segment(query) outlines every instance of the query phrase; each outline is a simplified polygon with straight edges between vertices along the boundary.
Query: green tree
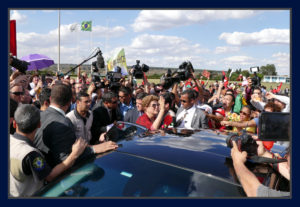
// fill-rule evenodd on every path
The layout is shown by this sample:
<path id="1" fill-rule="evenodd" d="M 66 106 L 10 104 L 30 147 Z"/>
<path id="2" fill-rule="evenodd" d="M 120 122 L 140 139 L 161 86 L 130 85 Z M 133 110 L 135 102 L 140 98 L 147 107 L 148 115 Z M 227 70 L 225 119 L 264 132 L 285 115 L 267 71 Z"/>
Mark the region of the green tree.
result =
<path id="1" fill-rule="evenodd" d="M 260 73 L 264 75 L 277 75 L 276 68 L 274 64 L 268 64 L 265 66 L 261 66 L 260 69 Z"/>
<path id="2" fill-rule="evenodd" d="M 241 74 L 246 77 L 249 77 L 250 75 L 249 71 L 248 70 L 245 70 L 241 71 Z"/>

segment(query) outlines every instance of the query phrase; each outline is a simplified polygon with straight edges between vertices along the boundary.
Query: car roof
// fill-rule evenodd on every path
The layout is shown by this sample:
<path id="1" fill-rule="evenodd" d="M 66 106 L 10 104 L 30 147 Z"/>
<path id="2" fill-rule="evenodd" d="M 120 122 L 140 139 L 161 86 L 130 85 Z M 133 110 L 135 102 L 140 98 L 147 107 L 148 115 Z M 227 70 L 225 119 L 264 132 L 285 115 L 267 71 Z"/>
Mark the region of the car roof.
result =
<path id="1" fill-rule="evenodd" d="M 188 135 L 163 133 L 159 133 L 143 137 L 135 136 L 131 139 L 123 140 L 117 143 L 121 146 L 116 150 L 117 152 L 126 153 L 131 155 L 153 160 L 168 164 L 174 165 L 181 168 L 185 168 L 189 170 L 193 170 L 228 180 L 236 183 L 231 174 L 229 169 L 229 165 L 232 166 L 231 153 L 231 149 L 227 147 L 226 140 L 228 136 L 212 130 L 207 129 L 203 130 L 192 131 L 192 134 Z M 284 148 L 276 145 L 277 153 Z"/>
<path id="2" fill-rule="evenodd" d="M 163 135 L 159 133 L 141 138 L 136 136 L 130 140 L 124 140 L 118 143 L 122 146 L 117 149 L 118 152 L 127 153 L 132 155 L 154 160 L 174 165 L 179 167 L 197 171 L 227 179 L 232 179 L 226 164 L 226 158 L 230 158 L 230 148 L 227 147 L 225 141 L 227 136 L 208 130 L 200 130 L 202 131 L 195 132 L 189 136 L 185 136 L 174 134 L 167 134 Z"/>
<path id="3" fill-rule="evenodd" d="M 146 134 L 145 136 L 137 135 L 118 140 L 119 147 L 117 150 L 101 155 L 95 160 L 92 162 L 99 162 L 104 158 L 105 154 L 112 154 L 116 155 L 120 154 L 125 154 L 139 158 L 153 161 L 190 171 L 198 172 L 202 174 L 205 174 L 210 177 L 240 186 L 235 177 L 233 177 L 232 172 L 233 167 L 231 157 L 231 149 L 227 147 L 226 140 L 228 136 L 216 131 L 207 129 L 205 130 L 190 130 L 189 133 L 183 133 L 184 131 L 177 130 L 177 133 L 166 133 Z M 278 145 L 274 145 L 275 151 L 278 152 L 283 151 L 284 147 Z"/>

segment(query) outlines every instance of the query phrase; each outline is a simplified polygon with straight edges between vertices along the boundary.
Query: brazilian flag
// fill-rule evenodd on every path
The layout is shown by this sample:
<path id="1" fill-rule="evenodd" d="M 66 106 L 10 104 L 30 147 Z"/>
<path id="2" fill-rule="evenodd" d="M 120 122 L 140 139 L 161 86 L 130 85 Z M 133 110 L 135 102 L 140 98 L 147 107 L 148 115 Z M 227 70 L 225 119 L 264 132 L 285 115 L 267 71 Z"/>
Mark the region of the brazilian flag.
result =
<path id="1" fill-rule="evenodd" d="M 92 21 L 83 21 L 81 25 L 81 30 L 84 31 L 92 31 Z"/>

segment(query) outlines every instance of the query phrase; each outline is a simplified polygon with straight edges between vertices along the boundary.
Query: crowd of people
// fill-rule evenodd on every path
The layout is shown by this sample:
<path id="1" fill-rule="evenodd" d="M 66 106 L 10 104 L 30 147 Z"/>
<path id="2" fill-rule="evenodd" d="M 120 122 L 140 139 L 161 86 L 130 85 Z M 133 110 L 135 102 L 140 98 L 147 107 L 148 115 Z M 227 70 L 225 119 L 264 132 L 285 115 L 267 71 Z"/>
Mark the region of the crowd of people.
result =
<path id="1" fill-rule="evenodd" d="M 273 112 L 290 112 L 290 97 L 286 94 L 281 94 L 280 91 L 268 90 L 259 83 L 253 84 L 252 78 L 248 77 L 246 83 L 217 81 L 213 83 L 197 79 L 193 72 L 188 80 L 174 83 L 171 88 L 165 88 L 163 82 L 159 84 L 149 83 L 145 78 L 142 84 L 137 84 L 132 78 L 128 80 L 124 77 L 120 80 L 120 87 L 116 89 L 110 89 L 109 80 L 101 79 L 103 83 L 93 82 L 92 77 L 88 77 L 87 73 L 78 73 L 76 78 L 59 74 L 55 76 L 47 76 L 43 78 L 37 74 L 30 76 L 22 73 L 17 70 L 10 77 L 10 169 L 10 196 L 30 196 L 46 182 L 49 182 L 72 165 L 96 154 L 116 149 L 118 145 L 114 142 L 104 139 L 108 126 L 116 121 L 124 121 L 139 124 L 150 130 L 156 130 L 176 127 L 190 129 L 215 129 L 240 133 L 244 130 L 253 135 L 257 134 L 257 130 L 260 113 L 264 111 Z M 232 150 L 232 158 L 238 174 L 240 168 L 244 171 L 245 154 L 236 150 L 236 145 Z M 273 147 L 271 142 L 261 142 L 264 154 Z M 252 190 L 245 190 L 248 196 L 259 196 L 256 192 L 258 185 Z M 289 171 L 283 173 L 289 180 Z M 289 169 L 289 165 L 285 164 L 285 169 Z M 243 187 L 245 182 L 241 180 Z"/>

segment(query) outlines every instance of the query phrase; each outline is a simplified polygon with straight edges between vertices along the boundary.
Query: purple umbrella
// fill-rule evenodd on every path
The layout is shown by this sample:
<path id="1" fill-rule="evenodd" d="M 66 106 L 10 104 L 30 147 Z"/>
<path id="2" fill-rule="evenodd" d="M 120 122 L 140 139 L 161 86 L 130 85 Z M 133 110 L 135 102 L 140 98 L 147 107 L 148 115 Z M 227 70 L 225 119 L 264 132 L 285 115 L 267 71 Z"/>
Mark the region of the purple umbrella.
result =
<path id="1" fill-rule="evenodd" d="M 31 64 L 29 65 L 28 66 L 28 71 L 33 70 L 37 70 L 45 68 L 50 66 L 54 64 L 54 61 L 48 57 L 44 55 L 40 54 L 29 54 L 31 55 L 24 56 L 21 58 L 20 59 L 25 61 Z"/>

